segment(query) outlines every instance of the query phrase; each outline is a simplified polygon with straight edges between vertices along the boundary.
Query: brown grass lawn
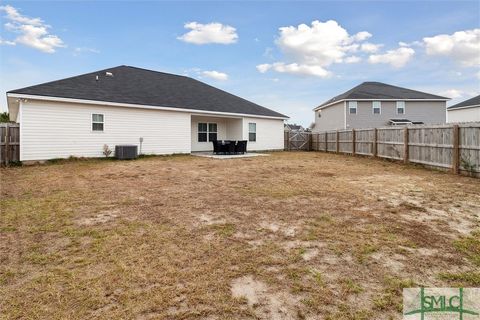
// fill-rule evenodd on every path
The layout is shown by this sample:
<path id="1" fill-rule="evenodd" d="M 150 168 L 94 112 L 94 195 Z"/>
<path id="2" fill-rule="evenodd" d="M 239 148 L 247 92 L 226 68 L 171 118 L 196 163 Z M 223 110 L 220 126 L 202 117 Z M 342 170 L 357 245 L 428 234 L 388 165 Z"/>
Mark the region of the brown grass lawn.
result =
<path id="1" fill-rule="evenodd" d="M 267 157 L 229 160 L 218 160 L 186 156 L 155 157 L 126 162 L 98 160 L 87 160 L 1 170 L 0 271 L 0 317 L 8 319 L 151 319 L 397 319 L 401 318 L 402 288 L 417 286 L 480 286 L 480 180 L 378 160 L 320 153 L 280 152 Z"/>

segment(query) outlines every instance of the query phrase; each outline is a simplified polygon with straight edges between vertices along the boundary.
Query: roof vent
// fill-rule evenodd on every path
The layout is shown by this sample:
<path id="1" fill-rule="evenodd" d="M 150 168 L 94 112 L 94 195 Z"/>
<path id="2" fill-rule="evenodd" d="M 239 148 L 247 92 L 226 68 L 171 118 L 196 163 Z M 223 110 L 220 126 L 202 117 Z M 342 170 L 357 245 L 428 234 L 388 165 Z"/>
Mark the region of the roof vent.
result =
<path id="1" fill-rule="evenodd" d="M 109 77 L 113 77 L 113 73 L 111 72 L 106 72 L 105 75 Z"/>

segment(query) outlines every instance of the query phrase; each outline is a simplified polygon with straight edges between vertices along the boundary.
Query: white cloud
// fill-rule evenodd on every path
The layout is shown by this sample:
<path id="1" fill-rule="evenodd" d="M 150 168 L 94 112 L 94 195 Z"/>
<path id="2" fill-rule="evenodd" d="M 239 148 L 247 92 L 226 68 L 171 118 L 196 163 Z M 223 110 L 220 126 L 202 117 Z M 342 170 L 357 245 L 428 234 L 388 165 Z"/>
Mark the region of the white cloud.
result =
<path id="1" fill-rule="evenodd" d="M 389 64 L 395 68 L 400 68 L 406 65 L 416 52 L 412 48 L 406 47 L 401 47 L 394 50 L 388 50 L 385 54 L 370 55 L 368 61 L 373 64 L 377 64 L 381 63 L 385 64 Z"/>
<path id="2" fill-rule="evenodd" d="M 75 47 L 73 54 L 74 56 L 78 56 L 85 53 L 93 53 L 97 54 L 101 52 L 100 51 L 94 48 L 84 47 L 77 47 L 76 49 Z"/>
<path id="3" fill-rule="evenodd" d="M 438 94 L 442 96 L 448 97 L 452 99 L 464 98 L 464 99 L 472 97 L 479 94 L 475 91 L 467 90 L 468 91 L 463 90 L 453 89 L 446 89 L 448 90 L 439 91 Z"/>
<path id="4" fill-rule="evenodd" d="M 288 73 L 292 74 L 301 75 L 316 76 L 324 78 L 328 77 L 332 74 L 322 67 L 317 65 L 313 65 L 292 63 L 288 64 L 281 62 L 277 62 L 272 64 L 262 64 L 257 66 L 257 70 L 262 73 L 264 73 L 271 69 L 277 72 L 282 73 Z"/>
<path id="5" fill-rule="evenodd" d="M 228 80 L 228 75 L 225 73 L 212 70 L 213 71 L 202 71 L 201 74 L 206 77 L 216 80 L 220 81 L 224 81 Z"/>
<path id="6" fill-rule="evenodd" d="M 231 44 L 237 42 L 238 36 L 234 27 L 228 25 L 224 25 L 220 23 L 213 23 L 203 24 L 195 22 L 189 22 L 184 25 L 184 29 L 190 29 L 192 30 L 183 35 L 176 38 L 182 41 L 199 45 L 212 43 L 225 44 Z"/>
<path id="7" fill-rule="evenodd" d="M 6 13 L 6 19 L 10 21 L 5 24 L 5 29 L 19 34 L 14 41 L 10 41 L 2 40 L 0 43 L 10 45 L 19 43 L 47 53 L 51 53 L 55 52 L 56 48 L 63 47 L 65 46 L 62 41 L 58 36 L 50 34 L 48 30 L 50 26 L 45 24 L 40 18 L 31 18 L 21 15 L 16 8 L 9 5 L 4 6 L 0 6 L 0 10 L 5 11 Z"/>
<path id="8" fill-rule="evenodd" d="M 360 62 L 361 60 L 361 58 L 357 56 L 350 56 L 345 58 L 345 63 L 349 64 L 356 63 Z"/>
<path id="9" fill-rule="evenodd" d="M 454 89 L 450 89 L 443 91 L 439 92 L 439 95 L 447 97 L 454 99 L 462 97 L 464 94 L 464 92 L 460 90 Z"/>
<path id="10" fill-rule="evenodd" d="M 333 19 L 325 22 L 317 21 L 313 21 L 310 26 L 305 24 L 301 24 L 297 26 L 279 27 L 279 36 L 276 41 L 277 45 L 284 54 L 287 61 L 279 61 L 272 64 L 261 64 L 257 66 L 257 70 L 262 73 L 272 70 L 286 73 L 324 77 L 330 76 L 331 72 L 326 69 L 330 65 L 338 63 L 351 63 L 358 62 L 360 58 L 350 56 L 351 53 L 358 51 L 364 41 L 372 36 L 369 32 L 364 31 L 351 35 Z"/>
<path id="11" fill-rule="evenodd" d="M 360 46 L 360 50 L 367 53 L 374 53 L 378 51 L 383 45 L 382 44 L 364 43 Z"/>
<path id="12" fill-rule="evenodd" d="M 13 41 L 3 40 L 1 37 L 0 40 L 0 45 L 8 45 L 13 46 L 17 44 Z"/>
<path id="13" fill-rule="evenodd" d="M 472 29 L 470 30 L 459 31 L 450 35 L 446 34 L 437 35 L 432 37 L 427 37 L 423 38 L 427 55 L 438 55 L 450 57 L 464 66 L 473 66 L 480 65 L 480 29 Z"/>
<path id="14" fill-rule="evenodd" d="M 272 65 L 270 64 L 259 64 L 261 65 L 257 65 L 256 68 L 260 73 L 264 73 L 271 69 Z"/>
<path id="15" fill-rule="evenodd" d="M 354 41 L 363 41 L 371 37 L 373 35 L 368 32 L 364 31 L 358 33 L 352 37 L 356 40 Z"/>

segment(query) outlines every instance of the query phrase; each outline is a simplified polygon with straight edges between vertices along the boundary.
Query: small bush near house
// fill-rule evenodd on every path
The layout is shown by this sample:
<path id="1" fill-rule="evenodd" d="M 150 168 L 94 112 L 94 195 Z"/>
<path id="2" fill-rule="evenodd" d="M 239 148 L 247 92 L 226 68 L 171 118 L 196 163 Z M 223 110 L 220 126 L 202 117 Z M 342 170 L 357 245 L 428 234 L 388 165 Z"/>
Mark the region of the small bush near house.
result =
<path id="1" fill-rule="evenodd" d="M 103 154 L 106 155 L 104 156 L 108 158 L 112 153 L 112 151 L 107 144 L 104 144 L 103 149 Z"/>

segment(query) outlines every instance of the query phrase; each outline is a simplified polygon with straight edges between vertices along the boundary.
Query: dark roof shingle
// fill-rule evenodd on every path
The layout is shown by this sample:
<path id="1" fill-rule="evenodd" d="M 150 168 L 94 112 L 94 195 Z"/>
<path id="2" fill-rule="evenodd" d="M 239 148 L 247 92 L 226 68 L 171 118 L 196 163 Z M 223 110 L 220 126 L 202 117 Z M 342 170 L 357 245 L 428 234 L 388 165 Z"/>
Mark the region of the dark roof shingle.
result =
<path id="1" fill-rule="evenodd" d="M 473 106 L 477 106 L 480 105 L 480 95 L 477 96 L 459 103 L 448 107 L 449 110 L 454 109 L 465 107 Z"/>
<path id="2" fill-rule="evenodd" d="M 378 100 L 385 99 L 423 99 L 427 100 L 432 99 L 440 99 L 448 100 L 449 98 L 400 87 L 378 82 L 365 82 L 329 100 L 320 105 L 320 107 L 342 100 L 349 99 L 353 100 L 358 99 Z"/>
<path id="3" fill-rule="evenodd" d="M 8 93 L 35 95 L 99 101 L 121 103 L 195 110 L 244 114 L 288 118 L 286 116 L 194 79 L 187 77 L 128 66 L 118 66 L 77 76 L 10 91 Z M 114 76 L 108 76 L 105 72 L 111 72 Z"/>

